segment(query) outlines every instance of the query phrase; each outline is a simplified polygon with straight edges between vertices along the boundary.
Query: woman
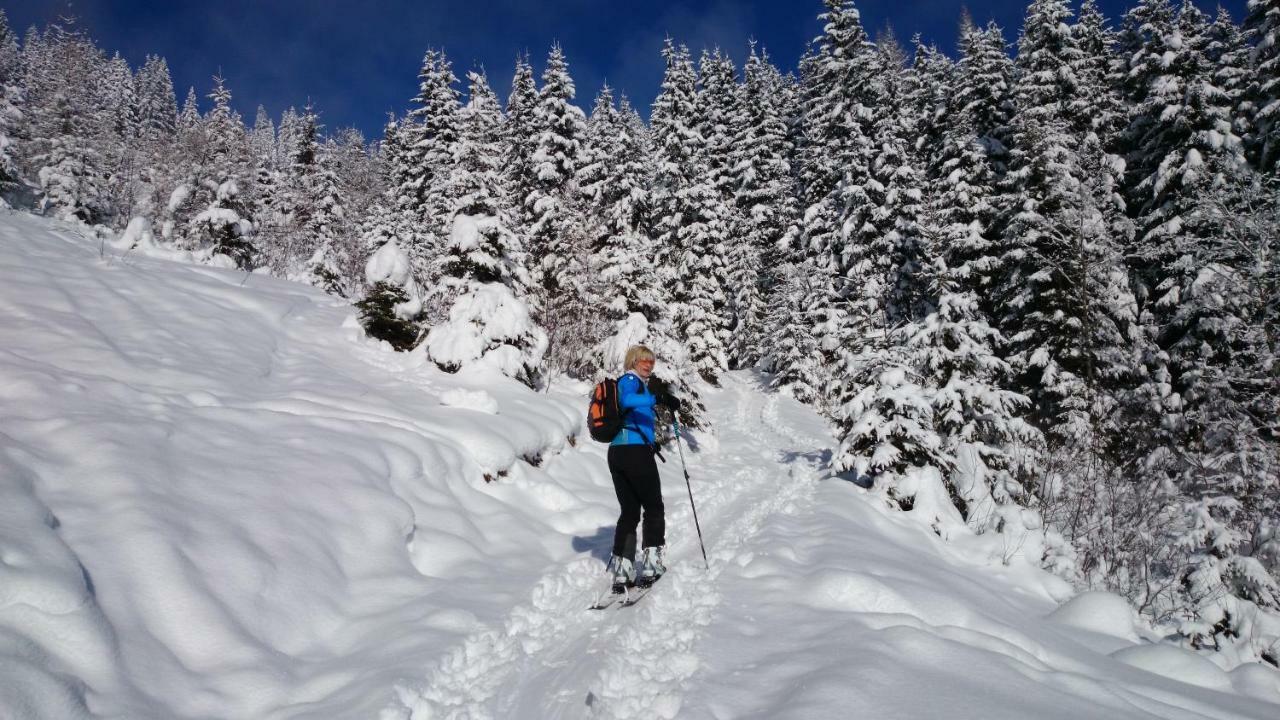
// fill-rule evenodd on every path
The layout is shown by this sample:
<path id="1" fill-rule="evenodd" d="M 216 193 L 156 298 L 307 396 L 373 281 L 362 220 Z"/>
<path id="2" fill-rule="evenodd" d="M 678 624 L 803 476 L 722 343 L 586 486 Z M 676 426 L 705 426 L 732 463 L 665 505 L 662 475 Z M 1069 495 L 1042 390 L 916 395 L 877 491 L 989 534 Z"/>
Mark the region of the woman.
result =
<path id="1" fill-rule="evenodd" d="M 624 364 L 626 372 L 618 381 L 618 399 L 623 418 L 623 428 L 613 440 L 608 451 L 608 464 L 621 510 L 616 529 L 611 563 L 614 592 L 622 592 L 627 585 L 649 586 L 664 573 L 665 531 L 664 509 L 659 475 L 654 457 L 656 452 L 654 407 L 660 404 L 674 412 L 681 406 L 678 399 L 664 392 L 650 392 L 648 385 L 656 359 L 654 353 L 642 344 L 627 350 Z M 643 513 L 643 553 L 637 578 L 634 563 L 637 528 Z"/>

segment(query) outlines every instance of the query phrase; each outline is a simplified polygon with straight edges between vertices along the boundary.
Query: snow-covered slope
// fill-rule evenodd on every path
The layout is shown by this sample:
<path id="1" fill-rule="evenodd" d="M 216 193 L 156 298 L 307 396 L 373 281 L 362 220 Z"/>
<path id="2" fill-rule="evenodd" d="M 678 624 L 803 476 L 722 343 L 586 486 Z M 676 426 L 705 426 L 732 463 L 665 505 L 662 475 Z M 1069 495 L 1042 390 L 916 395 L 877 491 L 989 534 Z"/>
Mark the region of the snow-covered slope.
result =
<path id="1" fill-rule="evenodd" d="M 362 337 L 346 304 L 304 287 L 264 277 L 124 255 L 27 215 L 0 215 L 0 718 L 731 718 L 942 717 L 1275 718 L 1280 708 L 1280 673 L 1254 665 L 1227 675 L 1199 656 L 1147 643 L 1113 596 L 1086 595 L 1058 609 L 1066 589 L 1008 549 L 1008 566 L 964 542 L 945 543 L 907 514 L 885 510 L 860 488 L 823 474 L 830 437 L 812 411 L 766 392 L 752 375 L 734 374 L 707 398 L 717 434 L 693 438 L 699 452 L 686 454 L 711 566 L 703 567 L 677 454 L 668 451 L 664 472 L 672 573 L 636 608 L 585 612 L 609 547 L 616 505 L 598 444 L 568 440 L 579 432 L 585 387 L 568 385 L 541 395 L 499 376 L 446 375 L 416 354 L 397 354 Z"/>

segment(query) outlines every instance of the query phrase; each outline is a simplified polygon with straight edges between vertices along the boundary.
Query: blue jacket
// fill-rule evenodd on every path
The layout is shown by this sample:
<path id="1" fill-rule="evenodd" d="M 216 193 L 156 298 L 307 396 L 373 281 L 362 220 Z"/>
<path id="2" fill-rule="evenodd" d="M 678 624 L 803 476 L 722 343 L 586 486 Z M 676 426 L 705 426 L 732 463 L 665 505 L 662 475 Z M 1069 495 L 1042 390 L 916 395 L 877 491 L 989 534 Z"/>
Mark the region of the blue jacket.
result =
<path id="1" fill-rule="evenodd" d="M 647 385 L 635 373 L 629 372 L 618 379 L 618 392 L 620 408 L 623 414 L 623 428 L 612 441 L 610 445 L 634 445 L 653 444 L 655 423 L 654 408 L 656 404 L 655 396 L 647 390 Z"/>

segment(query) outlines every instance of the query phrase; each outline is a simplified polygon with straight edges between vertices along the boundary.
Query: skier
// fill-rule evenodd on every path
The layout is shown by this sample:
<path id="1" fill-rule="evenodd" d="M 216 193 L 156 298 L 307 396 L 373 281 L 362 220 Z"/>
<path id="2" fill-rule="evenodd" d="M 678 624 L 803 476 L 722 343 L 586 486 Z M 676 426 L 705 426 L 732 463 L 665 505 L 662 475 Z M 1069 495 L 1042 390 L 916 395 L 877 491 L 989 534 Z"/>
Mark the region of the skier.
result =
<path id="1" fill-rule="evenodd" d="M 657 358 L 650 349 L 637 344 L 627 351 L 624 364 L 626 372 L 618 381 L 618 401 L 624 418 L 623 427 L 608 448 L 608 464 L 621 510 L 616 528 L 610 569 L 612 573 L 614 592 L 622 592 L 629 585 L 649 586 L 664 573 L 665 533 L 664 507 L 656 459 L 654 407 L 660 405 L 676 413 L 682 405 L 679 399 L 661 390 L 651 391 L 648 384 Z M 643 553 L 637 578 L 634 562 L 637 530 L 643 511 Z"/>

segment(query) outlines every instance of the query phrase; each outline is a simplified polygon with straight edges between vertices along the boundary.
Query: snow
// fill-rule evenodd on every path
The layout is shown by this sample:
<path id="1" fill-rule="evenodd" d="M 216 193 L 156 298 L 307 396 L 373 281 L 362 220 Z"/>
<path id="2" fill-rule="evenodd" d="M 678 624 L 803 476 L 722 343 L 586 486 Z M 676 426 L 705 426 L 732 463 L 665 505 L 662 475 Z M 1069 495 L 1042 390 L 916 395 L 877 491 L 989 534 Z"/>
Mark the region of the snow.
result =
<path id="1" fill-rule="evenodd" d="M 411 275 L 411 267 L 407 256 L 394 239 L 386 243 L 372 254 L 366 264 L 366 279 L 371 284 L 386 282 L 403 287 L 408 283 Z"/>
<path id="2" fill-rule="evenodd" d="M 1209 660 L 1191 651 L 1169 645 L 1156 644 L 1135 646 L 1117 651 L 1112 656 L 1123 663 L 1189 684 L 1220 691 L 1231 690 L 1232 684 L 1229 675 Z"/>
<path id="3" fill-rule="evenodd" d="M 994 553 L 1007 536 L 957 532 L 946 542 L 927 513 L 893 511 L 874 493 L 828 474 L 833 441 L 824 421 L 790 398 L 762 391 L 768 378 L 736 371 L 702 396 L 715 430 L 683 448 L 710 564 L 704 567 L 678 453 L 669 447 L 661 472 L 668 515 L 671 572 L 634 609 L 584 612 L 598 588 L 617 509 L 601 446 L 581 432 L 587 386 L 558 380 L 550 393 L 537 393 L 487 367 L 445 374 L 421 350 L 401 354 L 362 336 L 350 305 L 301 284 L 117 251 L 28 215 L 0 216 L 0 649 L 0 717 L 21 720 L 77 718 L 612 718 L 847 717 L 851 707 L 865 717 L 1026 718 L 1274 718 L 1280 710 L 1275 668 L 1251 664 L 1226 675 L 1199 654 L 1126 636 L 1119 599 L 1086 594 L 1053 612 L 1071 592 L 1033 564 L 1035 551 Z M 936 478 L 913 478 L 918 494 Z M 1100 649 L 1099 636 L 1128 647 Z"/>
<path id="4" fill-rule="evenodd" d="M 462 388 L 456 388 L 442 393 L 440 399 L 442 405 L 470 409 L 480 412 L 496 415 L 499 411 L 499 406 L 495 398 L 487 392 L 482 390 L 469 390 Z"/>
<path id="5" fill-rule="evenodd" d="M 1049 619 L 1064 625 L 1102 634 L 1135 642 L 1139 639 L 1134 629 L 1134 611 L 1125 599 L 1112 593 L 1099 591 L 1081 593 L 1056 609 L 1049 615 Z"/>

